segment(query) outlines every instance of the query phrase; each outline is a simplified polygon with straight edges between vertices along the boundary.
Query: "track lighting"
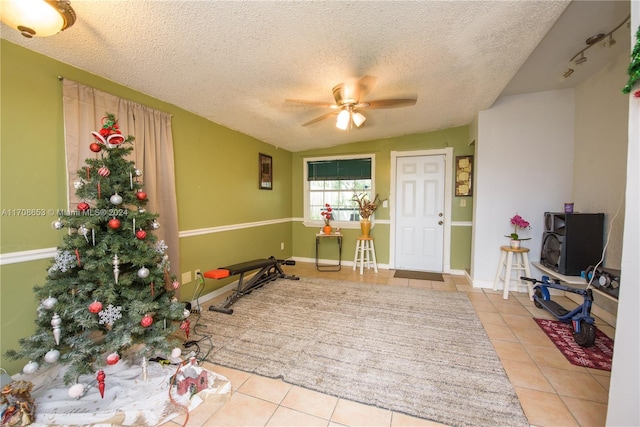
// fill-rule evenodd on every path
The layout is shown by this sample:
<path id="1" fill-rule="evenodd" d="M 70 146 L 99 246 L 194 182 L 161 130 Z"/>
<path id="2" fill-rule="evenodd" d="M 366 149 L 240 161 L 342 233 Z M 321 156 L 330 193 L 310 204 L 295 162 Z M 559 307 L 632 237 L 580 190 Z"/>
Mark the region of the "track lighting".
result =
<path id="1" fill-rule="evenodd" d="M 570 66 L 564 73 L 562 77 L 567 78 L 573 74 L 575 70 L 571 66 L 572 65 L 580 65 L 587 61 L 587 59 L 584 54 L 588 49 L 602 41 L 608 36 L 610 40 L 604 42 L 603 46 L 609 45 L 609 47 L 613 46 L 617 41 L 613 38 L 613 33 L 623 26 L 630 18 L 630 14 L 616 27 L 608 33 L 597 33 L 586 39 L 587 46 L 575 54 L 570 60 Z"/>
<path id="2" fill-rule="evenodd" d="M 2 0 L 2 7 L 0 13 L 0 19 L 9 26 L 17 30 L 24 36 L 28 38 L 37 37 L 45 37 L 54 35 L 70 27 L 75 23 L 76 17 L 75 13 L 70 4 L 69 0 Z"/>

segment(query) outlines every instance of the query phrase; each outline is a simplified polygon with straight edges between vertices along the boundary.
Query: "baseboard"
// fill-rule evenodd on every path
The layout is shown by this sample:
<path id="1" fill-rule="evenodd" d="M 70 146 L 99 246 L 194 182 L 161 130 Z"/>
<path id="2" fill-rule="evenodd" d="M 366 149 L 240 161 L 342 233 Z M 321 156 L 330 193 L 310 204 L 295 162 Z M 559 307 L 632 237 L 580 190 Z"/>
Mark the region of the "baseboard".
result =
<path id="1" fill-rule="evenodd" d="M 223 287 L 201 296 L 195 300 L 191 301 L 192 310 L 196 310 L 198 307 L 202 312 L 202 304 L 228 292 L 236 288 L 239 281 L 235 281 L 228 284 Z"/>

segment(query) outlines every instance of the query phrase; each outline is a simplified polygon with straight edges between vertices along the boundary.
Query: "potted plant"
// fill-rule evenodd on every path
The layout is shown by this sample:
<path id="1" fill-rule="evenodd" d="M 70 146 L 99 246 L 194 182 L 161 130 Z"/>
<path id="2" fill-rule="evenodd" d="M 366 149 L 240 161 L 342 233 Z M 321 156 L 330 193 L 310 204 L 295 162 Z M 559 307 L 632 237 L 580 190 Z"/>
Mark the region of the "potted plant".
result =
<path id="1" fill-rule="evenodd" d="M 332 208 L 330 204 L 328 203 L 327 202 L 321 212 L 321 215 L 323 218 L 325 225 L 323 229 L 324 234 L 330 234 L 332 230 L 332 228 L 330 224 L 330 222 L 332 218 Z"/>
<path id="2" fill-rule="evenodd" d="M 509 235 L 505 235 L 505 237 L 509 237 L 511 239 L 510 246 L 515 249 L 520 248 L 520 242 L 525 240 L 529 240 L 532 238 L 521 238 L 518 233 L 518 228 L 525 229 L 531 229 L 530 223 L 520 216 L 521 215 L 515 214 L 510 220 L 511 226 L 512 224 L 514 228 L 514 232 Z"/>
<path id="3" fill-rule="evenodd" d="M 360 222 L 362 234 L 363 237 L 369 237 L 370 230 L 371 226 L 370 219 L 371 216 L 377 209 L 386 199 L 382 200 L 380 199 L 377 193 L 375 197 L 371 202 L 367 193 L 361 193 L 359 194 L 355 193 L 351 200 L 357 203 L 361 220 Z"/>

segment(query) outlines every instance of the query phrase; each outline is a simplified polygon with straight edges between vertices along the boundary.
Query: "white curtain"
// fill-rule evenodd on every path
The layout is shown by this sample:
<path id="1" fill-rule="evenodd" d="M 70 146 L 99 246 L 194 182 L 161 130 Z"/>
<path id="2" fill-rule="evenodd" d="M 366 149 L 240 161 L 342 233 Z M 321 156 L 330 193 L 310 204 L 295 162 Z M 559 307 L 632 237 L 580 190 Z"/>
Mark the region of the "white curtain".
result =
<path id="1" fill-rule="evenodd" d="M 172 134 L 171 125 L 171 115 L 84 85 L 67 79 L 63 79 L 63 98 L 69 210 L 74 210 L 80 201 L 75 194 L 74 182 L 78 178 L 76 172 L 84 167 L 86 158 L 96 158 L 101 154 L 92 152 L 89 148 L 94 139 L 90 132 L 101 130 L 103 117 L 108 113 L 114 114 L 119 124 L 122 135 L 134 135 L 132 159 L 142 173 L 141 177 L 148 200 L 146 210 L 159 214 L 160 228 L 155 232 L 159 239 L 164 240 L 168 248 L 166 252 L 169 256 L 172 275 L 180 277 L 179 260 L 179 237 Z"/>

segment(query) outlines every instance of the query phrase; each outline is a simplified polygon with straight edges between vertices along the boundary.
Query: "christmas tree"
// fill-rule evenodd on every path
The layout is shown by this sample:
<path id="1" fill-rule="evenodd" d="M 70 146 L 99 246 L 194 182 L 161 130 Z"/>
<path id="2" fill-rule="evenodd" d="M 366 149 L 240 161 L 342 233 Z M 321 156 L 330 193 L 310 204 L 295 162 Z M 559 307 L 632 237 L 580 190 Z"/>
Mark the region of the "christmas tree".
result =
<path id="1" fill-rule="evenodd" d="M 124 137 L 113 114 L 106 114 L 99 132 L 91 132 L 94 140 L 89 147 L 97 157 L 87 159 L 74 184 L 77 196 L 83 200 L 75 210 L 65 211 L 51 224 L 54 229 L 67 231 L 48 272 L 45 285 L 35 287 L 34 291 L 40 302 L 36 319 L 37 331 L 31 336 L 20 340 L 21 350 L 9 350 L 6 355 L 13 359 L 27 359 L 33 361 L 24 368 L 32 371 L 39 364 L 61 363 L 69 366 L 64 378 L 66 384 L 75 383 L 79 375 L 95 373 L 104 364 L 115 364 L 124 355 L 141 358 L 166 353 L 171 348 L 170 337 L 181 321 L 185 322 L 184 305 L 175 300 L 174 291 L 180 285 L 169 276 L 169 262 L 164 241 L 159 241 L 152 231 L 159 228 L 158 215 L 145 210 L 148 195 L 143 191 L 142 174 L 127 157 L 133 150 L 133 136 Z"/>

